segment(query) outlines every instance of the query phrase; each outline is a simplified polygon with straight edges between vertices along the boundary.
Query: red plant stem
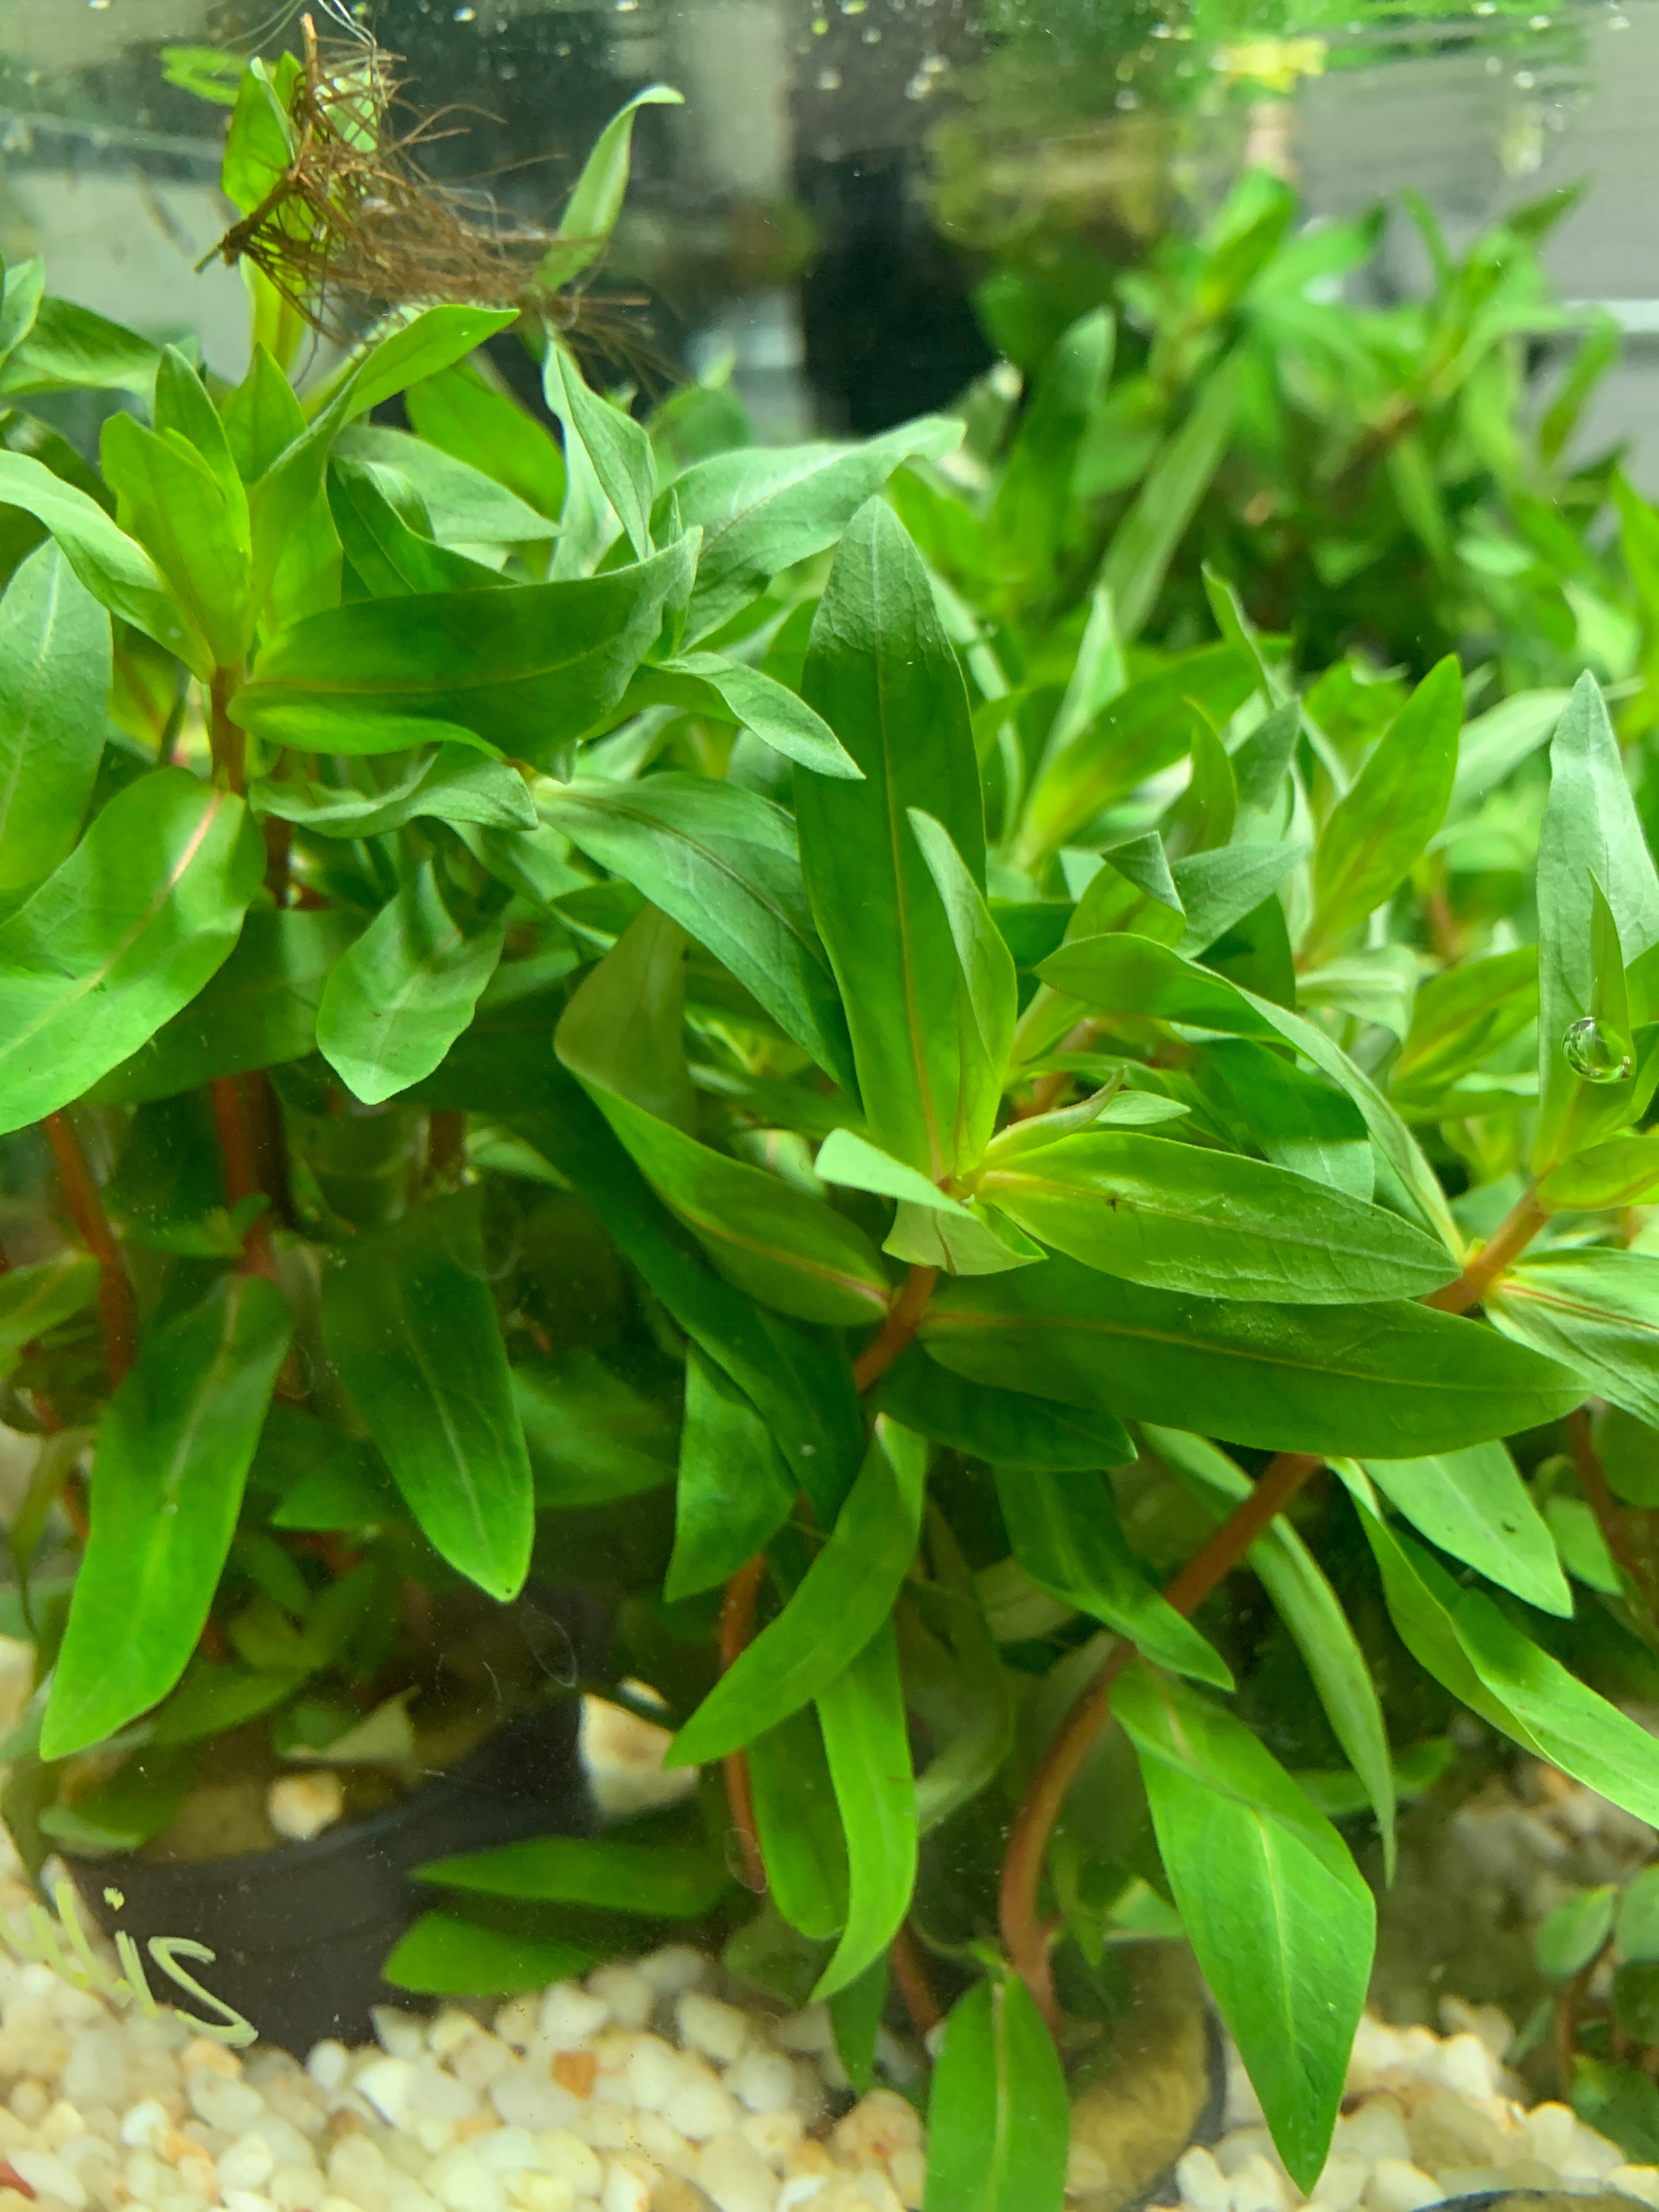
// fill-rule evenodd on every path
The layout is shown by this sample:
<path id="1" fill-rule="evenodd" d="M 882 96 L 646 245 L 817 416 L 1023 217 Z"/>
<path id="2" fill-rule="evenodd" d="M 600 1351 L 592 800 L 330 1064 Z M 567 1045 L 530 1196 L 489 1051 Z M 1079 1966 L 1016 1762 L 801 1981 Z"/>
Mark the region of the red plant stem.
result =
<path id="1" fill-rule="evenodd" d="M 243 1077 L 219 1077 L 210 1083 L 211 1103 L 223 1158 L 226 1199 L 231 1208 L 260 1193 L 261 1186 L 254 1167 L 245 1104 Z M 274 1281 L 277 1275 L 267 1212 L 260 1213 L 250 1225 L 244 1237 L 240 1266 L 243 1273 L 258 1273 Z"/>
<path id="2" fill-rule="evenodd" d="M 1118 1675 L 1136 1656 L 1133 1644 L 1120 1642 L 1073 1707 L 1042 1756 L 1016 1820 L 1005 1856 L 1000 1901 L 1000 1931 L 1012 1962 L 1053 2029 L 1057 2017 L 1049 1956 L 1052 1929 L 1038 1914 L 1038 1887 L 1048 1838 L 1069 1790 L 1110 1717 L 1109 1692 Z M 1316 1455 L 1281 1453 L 1274 1458 L 1251 1491 L 1165 1589 L 1165 1600 L 1184 1615 L 1190 1615 L 1243 1557 L 1251 1545 L 1323 1462 Z"/>
<path id="3" fill-rule="evenodd" d="M 728 1671 L 750 1641 L 758 1594 L 765 1570 L 764 1553 L 757 1553 L 726 1584 L 720 1620 L 719 1647 L 721 1672 Z M 722 1771 L 732 1818 L 744 1860 L 747 1884 L 757 1895 L 766 1893 L 767 1877 L 755 1821 L 752 1790 L 746 1757 L 741 1750 L 728 1753 L 722 1761 Z"/>
<path id="4" fill-rule="evenodd" d="M 1527 1190 L 1488 1241 L 1475 1252 L 1455 1282 L 1428 1295 L 1422 1302 L 1431 1308 L 1459 1315 L 1480 1302 L 1492 1285 L 1528 1246 L 1548 1218 L 1547 1211 L 1539 1201 L 1534 1189 Z"/>
<path id="5" fill-rule="evenodd" d="M 464 1112 L 450 1109 L 434 1109 L 428 1115 L 426 1172 L 428 1182 L 447 1185 L 459 1184 L 466 1164 L 466 1119 Z"/>
<path id="6" fill-rule="evenodd" d="M 890 1971 L 918 2039 L 924 2040 L 943 2016 L 908 1924 L 901 1925 L 890 1947 Z"/>
<path id="7" fill-rule="evenodd" d="M 860 1395 L 867 1391 L 913 1341 L 932 1297 L 939 1271 L 937 1267 L 914 1265 L 877 1334 L 864 1348 L 854 1364 L 854 1382 Z"/>
<path id="8" fill-rule="evenodd" d="M 46 1116 L 42 1125 L 52 1152 L 71 1218 L 100 1269 L 99 1305 L 105 1334 L 106 1372 L 112 1390 L 130 1371 L 137 1352 L 137 1322 L 136 1301 L 118 1245 L 73 1123 L 64 1110 Z"/>
<path id="9" fill-rule="evenodd" d="M 1650 1584 L 1631 1548 L 1625 1516 L 1613 1497 L 1595 1445 L 1589 1413 L 1582 1406 L 1567 1417 L 1566 1425 L 1575 1469 L 1608 1551 L 1639 1598 L 1645 1605 Z"/>

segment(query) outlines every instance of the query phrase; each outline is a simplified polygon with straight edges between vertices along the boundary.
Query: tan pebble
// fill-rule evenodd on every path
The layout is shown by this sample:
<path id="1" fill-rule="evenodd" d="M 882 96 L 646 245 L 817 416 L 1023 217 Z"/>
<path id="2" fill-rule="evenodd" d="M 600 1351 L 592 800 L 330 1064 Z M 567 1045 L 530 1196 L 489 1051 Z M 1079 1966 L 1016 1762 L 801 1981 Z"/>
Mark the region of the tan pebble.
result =
<path id="1" fill-rule="evenodd" d="M 738 2123 L 739 2133 L 781 2174 L 802 2138 L 802 2124 L 799 2113 L 787 2109 L 764 2112 L 750 2112 L 743 2116 Z"/>
<path id="2" fill-rule="evenodd" d="M 314 1839 L 339 1821 L 345 1810 L 344 1778 L 336 1771 L 324 1769 L 280 1777 L 271 1783 L 265 1795 L 265 1815 L 276 1835 L 303 1843 Z"/>
<path id="3" fill-rule="evenodd" d="M 608 2160 L 600 2199 L 602 2212 L 648 2212 L 655 2185 L 660 2177 L 659 2169 L 638 2156 L 622 2155 Z"/>
<path id="4" fill-rule="evenodd" d="M 513 2203 L 523 2208 L 523 2212 L 571 2212 L 577 2198 L 568 2179 L 529 2169 L 509 2178 L 509 2195 Z"/>
<path id="5" fill-rule="evenodd" d="M 1400 2162 L 1409 2160 L 1410 2143 L 1400 2108 L 1391 2097 L 1375 2096 L 1338 2121 L 1334 2137 L 1334 2147 L 1372 2162 L 1383 2158 Z"/>
<path id="6" fill-rule="evenodd" d="M 1279 2167 L 1259 2152 L 1244 2160 L 1231 2177 L 1231 2193 L 1233 2212 L 1287 2212 L 1287 2183 Z"/>
<path id="7" fill-rule="evenodd" d="M 243 2063 L 237 2052 L 224 2045 L 207 2038 L 196 2038 L 190 2042 L 180 2055 L 180 2063 L 186 2073 L 198 2067 L 233 2079 L 240 2079 L 244 2070 Z"/>
<path id="8" fill-rule="evenodd" d="M 1329 2157 L 1315 2185 L 1312 2195 L 1325 2212 L 1353 2212 L 1364 2193 L 1370 2173 L 1369 2165 L 1363 2158 L 1337 2151 Z"/>
<path id="9" fill-rule="evenodd" d="M 681 2039 L 685 2045 L 725 2064 L 735 2063 L 750 2040 L 749 2021 L 741 2010 L 690 1989 L 679 1997 L 675 2011 Z"/>
<path id="10" fill-rule="evenodd" d="M 878 2088 L 869 2093 L 836 2124 L 832 2138 L 842 2157 L 854 2162 L 885 2160 L 896 2150 L 919 2148 L 922 2140 L 922 2122 L 912 2106 L 894 2092 Z"/>
<path id="11" fill-rule="evenodd" d="M 1210 2148 L 1195 2145 L 1184 2152 L 1177 2161 L 1173 2172 L 1182 2202 L 1194 2212 L 1229 2212 L 1229 2184 Z M 1081 2194 L 1103 2193 L 1110 2185 L 1110 2169 L 1103 2154 L 1074 2145 L 1067 2171 L 1067 2191 Z M 1091 2161 L 1087 2179 L 1073 2179 L 1073 2165 L 1084 2154 Z"/>
<path id="12" fill-rule="evenodd" d="M 1506 2146 L 1505 2132 L 1489 2111 L 1449 2088 L 1437 2088 L 1412 2116 L 1407 2126 L 1413 2160 L 1426 2170 L 1437 2171 L 1448 2166 L 1488 2166 L 1500 2163 Z M 1486 2064 L 1485 2055 L 1471 2038 L 1463 2039 Z"/>
<path id="13" fill-rule="evenodd" d="M 1384 2157 L 1376 2161 L 1364 2199 L 1370 2212 L 1422 2212 L 1422 2208 L 1440 2202 L 1443 2194 L 1437 2181 L 1407 2160 Z"/>
<path id="14" fill-rule="evenodd" d="M 589 1975 L 586 1985 L 590 1992 L 605 2004 L 612 2020 L 623 2028 L 639 2030 L 646 2027 L 655 2005 L 657 1991 L 635 1966 L 618 1963 L 600 1966 Z"/>
<path id="15" fill-rule="evenodd" d="M 465 2044 L 487 2033 L 473 2016 L 457 2007 L 450 2007 L 441 2011 L 427 2032 L 427 2049 L 438 2058 L 452 2058 Z"/>
<path id="16" fill-rule="evenodd" d="M 653 2192 L 652 2212 L 715 2212 L 712 2201 L 694 2179 L 678 2172 L 665 2172 L 659 2179 Z"/>
<path id="17" fill-rule="evenodd" d="M 50 2093 L 40 2081 L 26 2077 L 15 2084 L 9 2100 L 11 2112 L 28 2127 L 34 2127 L 43 2119 L 52 2103 Z"/>
<path id="18" fill-rule="evenodd" d="M 927 2160 L 921 2149 L 902 2149 L 893 2152 L 888 2162 L 889 2174 L 896 2192 L 908 2212 L 917 2212 L 923 2202 L 927 2179 Z M 1068 2186 L 1071 2171 L 1068 2162 Z"/>
<path id="19" fill-rule="evenodd" d="M 1214 2159 L 1221 2172 L 1231 2179 L 1251 2158 L 1272 2154 L 1272 2137 L 1265 2128 L 1250 2127 L 1236 2130 L 1227 2135 L 1215 2146 Z"/>
<path id="20" fill-rule="evenodd" d="M 721 2212 L 772 2212 L 778 2193 L 777 2179 L 757 2151 L 736 2131 L 716 2136 L 703 2145 L 697 2161 L 696 2179 Z"/>
<path id="21" fill-rule="evenodd" d="M 597 2197 L 602 2185 L 603 2174 L 600 2163 L 592 2148 L 568 2130 L 555 2129 L 542 2131 L 536 2138 L 538 2154 L 544 2169 L 551 2174 L 569 2180 L 575 2195 Z"/>
<path id="22" fill-rule="evenodd" d="M 1625 2162 L 1623 2151 L 1598 2133 L 1581 2122 L 1575 2126 L 1570 2157 L 1562 2164 L 1564 2179 L 1584 2178 L 1602 2180 L 1619 2165 Z"/>
<path id="23" fill-rule="evenodd" d="M 827 2146 L 817 2138 L 805 2136 L 797 2142 L 789 2154 L 787 2171 L 788 2178 L 809 2177 L 827 2178 L 837 2170 Z"/>
<path id="24" fill-rule="evenodd" d="M 330 2147 L 352 2136 L 363 2129 L 365 2123 L 362 2114 L 351 2106 L 343 2104 L 330 2113 L 322 2133 L 324 2142 Z"/>
<path id="25" fill-rule="evenodd" d="M 1626 2196 L 1637 2198 L 1659 2211 L 1659 2168 L 1650 2165 L 1626 2164 L 1615 2168 L 1606 2177 L 1607 2187 Z"/>
<path id="26" fill-rule="evenodd" d="M 592 2051 L 558 2051 L 553 2057 L 551 2069 L 553 2080 L 573 2095 L 585 2100 L 592 2095 L 598 2070 L 598 2060 Z"/>
<path id="27" fill-rule="evenodd" d="M 55 2149 L 68 2138 L 86 2132 L 84 2118 L 78 2108 L 65 2100 L 59 2100 L 52 2106 L 39 2124 L 38 2133 L 47 2148 Z"/>
<path id="28" fill-rule="evenodd" d="M 533 1996 L 523 1996 L 510 2000 L 497 2011 L 494 2022 L 494 2033 L 513 2049 L 521 2051 L 526 2048 L 538 2033 L 538 2003 Z"/>
<path id="29" fill-rule="evenodd" d="M 1570 2107 L 1558 2101 L 1551 2101 L 1537 2106 L 1525 2114 L 1522 2124 L 1533 2156 L 1559 2173 L 1570 2157 L 1577 2122 Z"/>
<path id="30" fill-rule="evenodd" d="M 1513 2185 L 1505 2172 L 1492 2166 L 1447 2166 L 1435 2169 L 1435 2177 L 1438 2182 L 1443 2197 L 1448 2198 L 1509 2191 Z"/>
<path id="31" fill-rule="evenodd" d="M 450 2060 L 451 2070 L 464 2085 L 476 2092 L 482 2092 L 517 2063 L 513 2049 L 504 2039 L 480 2028 L 455 2051 Z"/>
<path id="32" fill-rule="evenodd" d="M 480 2112 L 462 2117 L 452 2124 L 454 2140 L 461 2143 L 495 2131 L 500 2124 L 493 2112 L 487 2114 Z"/>

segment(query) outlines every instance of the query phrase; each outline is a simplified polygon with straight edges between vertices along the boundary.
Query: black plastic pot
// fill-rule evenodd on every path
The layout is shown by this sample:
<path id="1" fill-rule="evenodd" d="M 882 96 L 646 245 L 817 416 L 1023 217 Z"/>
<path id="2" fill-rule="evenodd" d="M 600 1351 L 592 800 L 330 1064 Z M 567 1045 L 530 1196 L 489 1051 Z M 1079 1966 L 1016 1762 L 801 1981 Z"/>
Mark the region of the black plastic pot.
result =
<path id="1" fill-rule="evenodd" d="M 448 1772 L 432 1778 L 396 1805 L 365 1820 L 340 1824 L 313 1841 L 218 1861 L 156 1863 L 128 1855 L 67 1861 L 84 1909 L 108 1935 L 125 1929 L 143 1952 L 151 1936 L 190 1938 L 214 1952 L 213 1964 L 184 1961 L 204 1987 L 252 2022 L 263 2039 L 301 2055 L 324 2037 L 360 2042 L 371 2033 L 370 2006 L 411 2001 L 384 1983 L 380 1969 L 394 1946 L 434 1895 L 410 1877 L 428 1862 L 544 1834 L 591 1835 L 601 1823 L 578 1753 L 579 1699 L 568 1695 L 506 1725 Z M 174 1995 L 159 1971 L 150 1976 L 158 1999 Z M 106 1887 L 124 1899 L 118 1913 L 105 1898 Z M 578 1651 L 594 1638 L 574 1634 Z M 560 1613 L 570 1624 L 568 1599 Z"/>

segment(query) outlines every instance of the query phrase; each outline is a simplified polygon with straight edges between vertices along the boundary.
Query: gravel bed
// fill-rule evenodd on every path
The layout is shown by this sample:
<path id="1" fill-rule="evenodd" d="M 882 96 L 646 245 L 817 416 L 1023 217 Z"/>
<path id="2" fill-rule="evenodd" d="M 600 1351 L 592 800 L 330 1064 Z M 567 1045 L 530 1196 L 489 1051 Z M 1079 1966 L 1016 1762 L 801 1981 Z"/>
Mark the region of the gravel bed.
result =
<path id="1" fill-rule="evenodd" d="M 915 2073 L 915 2055 L 884 2037 L 879 2057 L 891 2086 L 853 2100 L 821 2006 L 786 2015 L 740 1996 L 710 1959 L 676 1946 L 494 2008 L 484 2019 L 453 2007 L 428 2018 L 388 2008 L 377 2015 L 378 2043 L 356 2051 L 326 2041 L 300 2061 L 264 2045 L 241 2055 L 198 2034 L 174 2014 L 118 2013 L 42 1964 L 0 1960 L 0 2157 L 25 2191 L 0 2185 L 0 2212 L 21 2212 L 31 2191 L 40 2212 L 678 2212 L 712 2203 L 721 2212 L 914 2212 L 924 2194 L 925 2130 L 899 2089 Z M 1312 2201 L 1330 2212 L 1411 2212 L 1448 2196 L 1510 2187 L 1623 2191 L 1659 2211 L 1659 2168 L 1635 2166 L 1559 2103 L 1525 2108 L 1500 2062 L 1512 2030 L 1501 2013 L 1448 2002 L 1446 2036 L 1365 2021 L 1357 2039 L 1344 2118 Z M 1247 2080 L 1232 2061 L 1223 2137 L 1182 2156 L 1168 2200 L 1198 2212 L 1288 2212 L 1303 2202 L 1277 2160 Z M 1090 2153 L 1073 2162 L 1072 2196 L 1082 2208 L 1109 2179 Z"/>

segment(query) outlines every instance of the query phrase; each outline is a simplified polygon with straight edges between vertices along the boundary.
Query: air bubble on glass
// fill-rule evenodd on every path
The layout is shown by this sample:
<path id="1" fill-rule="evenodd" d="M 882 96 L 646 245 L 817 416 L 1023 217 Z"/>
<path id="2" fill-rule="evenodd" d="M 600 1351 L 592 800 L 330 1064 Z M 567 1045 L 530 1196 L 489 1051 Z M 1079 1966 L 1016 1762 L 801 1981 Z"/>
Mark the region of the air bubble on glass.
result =
<path id="1" fill-rule="evenodd" d="M 1630 1042 L 1617 1030 L 1590 1015 L 1574 1022 L 1566 1032 L 1562 1049 L 1571 1068 L 1586 1080 L 1598 1085 L 1628 1081 L 1634 1072 L 1634 1054 Z"/>

